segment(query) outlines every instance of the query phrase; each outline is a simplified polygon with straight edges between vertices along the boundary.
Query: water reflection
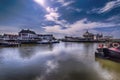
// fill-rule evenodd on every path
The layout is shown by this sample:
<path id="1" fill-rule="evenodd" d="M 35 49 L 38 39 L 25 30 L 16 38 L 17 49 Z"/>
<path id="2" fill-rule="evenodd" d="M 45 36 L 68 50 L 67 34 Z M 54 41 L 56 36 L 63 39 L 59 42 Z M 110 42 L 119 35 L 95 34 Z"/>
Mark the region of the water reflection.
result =
<path id="1" fill-rule="evenodd" d="M 112 80 L 119 80 L 120 78 L 120 63 L 118 63 L 113 61 L 102 59 L 96 58 L 96 62 L 97 60 L 100 64 L 100 67 L 105 71 L 103 71 L 105 75 L 106 73 L 106 78 L 109 80 L 109 79 Z"/>
<path id="2" fill-rule="evenodd" d="M 48 44 L 40 45 L 42 44 L 38 45 L 32 45 L 28 44 L 30 45 L 22 45 L 22 47 L 19 47 L 18 50 L 20 52 L 17 52 L 21 54 L 18 54 L 21 56 L 19 57 L 26 58 L 30 58 L 36 54 L 36 52 L 42 51 L 40 52 L 48 51 L 52 51 L 53 49 L 53 44 Z"/>
<path id="3" fill-rule="evenodd" d="M 21 47 L 11 48 L 0 48 L 0 80 L 112 80 L 111 78 L 112 75 L 109 74 L 109 72 L 114 74 L 115 72 L 115 75 L 118 75 L 120 72 L 116 72 L 119 70 L 113 71 L 111 71 L 115 68 L 113 67 L 110 69 L 109 69 L 111 65 L 107 65 L 109 68 L 104 67 L 102 63 L 98 60 L 96 61 L 94 56 L 94 52 L 96 48 L 97 44 L 85 43 L 59 43 L 61 44 L 46 45 L 48 44 L 40 45 L 22 45 Z M 106 74 L 110 76 L 109 78 L 107 78 L 103 75 Z M 115 77 L 114 75 L 113 79 Z M 117 64 L 116 66 L 118 66 Z M 119 76 L 115 76 L 117 77 Z"/>

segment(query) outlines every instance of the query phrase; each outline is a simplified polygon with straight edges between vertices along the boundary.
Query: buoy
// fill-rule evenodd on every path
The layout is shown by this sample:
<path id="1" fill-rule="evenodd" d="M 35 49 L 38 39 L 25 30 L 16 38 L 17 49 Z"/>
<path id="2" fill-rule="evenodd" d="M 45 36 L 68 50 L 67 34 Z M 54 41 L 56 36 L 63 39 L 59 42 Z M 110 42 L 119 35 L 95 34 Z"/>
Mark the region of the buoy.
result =
<path id="1" fill-rule="evenodd" d="M 113 48 L 117 48 L 120 47 L 119 43 L 114 43 L 112 44 Z"/>

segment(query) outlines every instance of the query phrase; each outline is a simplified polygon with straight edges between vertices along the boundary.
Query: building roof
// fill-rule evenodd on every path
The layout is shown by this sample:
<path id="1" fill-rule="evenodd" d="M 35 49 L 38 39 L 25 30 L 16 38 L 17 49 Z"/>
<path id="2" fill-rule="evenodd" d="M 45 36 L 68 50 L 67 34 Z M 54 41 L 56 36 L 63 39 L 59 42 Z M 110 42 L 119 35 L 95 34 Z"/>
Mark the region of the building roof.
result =
<path id="1" fill-rule="evenodd" d="M 22 33 L 26 33 L 37 34 L 35 32 L 28 29 L 29 30 L 26 30 L 22 29 L 19 33 L 19 34 Z"/>
<path id="2" fill-rule="evenodd" d="M 94 34 L 93 34 L 89 32 L 88 33 L 88 29 L 83 35 L 84 36 L 94 36 Z"/>

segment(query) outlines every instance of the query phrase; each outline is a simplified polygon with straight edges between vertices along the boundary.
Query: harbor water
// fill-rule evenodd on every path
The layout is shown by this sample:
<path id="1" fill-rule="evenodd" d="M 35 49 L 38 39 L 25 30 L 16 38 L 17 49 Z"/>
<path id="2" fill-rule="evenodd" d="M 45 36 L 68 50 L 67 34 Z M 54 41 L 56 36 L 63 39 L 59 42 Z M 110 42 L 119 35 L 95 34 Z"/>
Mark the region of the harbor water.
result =
<path id="1" fill-rule="evenodd" d="M 0 80 L 120 80 L 120 63 L 108 60 L 96 58 L 95 57 L 94 53 L 98 45 L 99 44 L 93 43 L 82 43 L 60 42 L 62 43 L 52 44 L 46 44 L 26 45 L 22 45 L 19 47 L 0 47 Z"/>

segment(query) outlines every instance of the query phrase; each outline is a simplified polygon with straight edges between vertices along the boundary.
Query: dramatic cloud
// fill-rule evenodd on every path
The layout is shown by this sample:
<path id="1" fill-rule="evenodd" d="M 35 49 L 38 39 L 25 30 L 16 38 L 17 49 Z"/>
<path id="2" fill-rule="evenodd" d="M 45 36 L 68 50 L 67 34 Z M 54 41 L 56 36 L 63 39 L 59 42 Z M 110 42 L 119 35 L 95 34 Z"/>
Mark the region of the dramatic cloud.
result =
<path id="1" fill-rule="evenodd" d="M 74 34 L 81 30 L 88 29 L 100 28 L 104 27 L 102 28 L 107 27 L 120 26 L 120 24 L 109 23 L 97 22 L 93 22 L 86 20 L 88 19 L 83 19 L 81 20 L 80 20 L 72 24 L 70 24 L 68 28 L 64 29 L 59 25 L 51 26 L 44 27 L 44 28 L 46 32 L 59 33 L 64 34 L 62 33 L 67 34 Z"/>
<path id="2" fill-rule="evenodd" d="M 59 12 L 58 14 L 57 12 L 57 8 L 54 9 L 54 8 L 47 7 L 46 10 L 46 11 L 49 13 L 45 15 L 46 20 L 50 21 L 54 21 L 58 20 L 58 19 L 60 16 Z"/>
<path id="3" fill-rule="evenodd" d="M 45 0 L 41 1 L 42 0 L 35 0 L 35 2 L 39 3 L 46 11 L 48 13 L 44 15 L 46 16 L 44 16 L 46 21 L 51 21 L 55 23 L 56 24 L 62 25 L 65 21 L 66 20 L 59 20 L 60 16 L 60 14 L 58 12 L 58 8 L 57 7 L 53 8 L 47 5 L 45 5 Z M 65 0 L 60 0 L 58 1 L 66 4 L 64 1 Z"/>
<path id="4" fill-rule="evenodd" d="M 48 21 L 50 21 L 54 22 L 54 23 L 59 25 L 62 26 L 66 27 L 67 23 L 68 22 L 62 19 L 63 20 L 59 20 L 60 16 L 61 15 L 57 12 L 58 10 L 58 8 L 52 8 L 48 7 L 47 6 L 46 11 L 49 13 L 45 15 L 45 19 Z"/>
<path id="5" fill-rule="evenodd" d="M 114 8 L 119 7 L 120 5 L 120 0 L 114 0 L 116 1 L 111 1 L 107 3 L 104 7 L 99 10 L 99 13 L 102 13 L 107 12 L 113 9 Z"/>
<path id="6" fill-rule="evenodd" d="M 43 7 L 47 6 L 46 5 L 46 1 L 44 0 L 34 0 L 35 2 L 39 4 Z"/>
<path id="7" fill-rule="evenodd" d="M 56 1 L 62 4 L 62 6 L 67 6 L 75 2 L 73 1 L 69 1 L 61 0 Z"/>
<path id="8" fill-rule="evenodd" d="M 115 32 L 119 32 L 120 30 L 120 6 L 120 0 L 77 0 L 1 0 L 0 3 L 0 29 L 1 33 L 12 32 L 14 33 L 19 31 L 19 30 L 24 28 L 27 29 L 31 29 L 37 32 L 38 33 L 55 33 L 55 35 L 58 34 L 65 36 L 67 33 L 68 35 L 75 34 L 80 34 L 86 29 L 88 29 L 94 32 L 104 32 L 104 29 L 106 29 L 107 33 L 111 32 L 113 28 L 119 27 L 114 31 L 114 33 L 113 35 L 118 37 L 120 35 L 116 35 Z"/>

